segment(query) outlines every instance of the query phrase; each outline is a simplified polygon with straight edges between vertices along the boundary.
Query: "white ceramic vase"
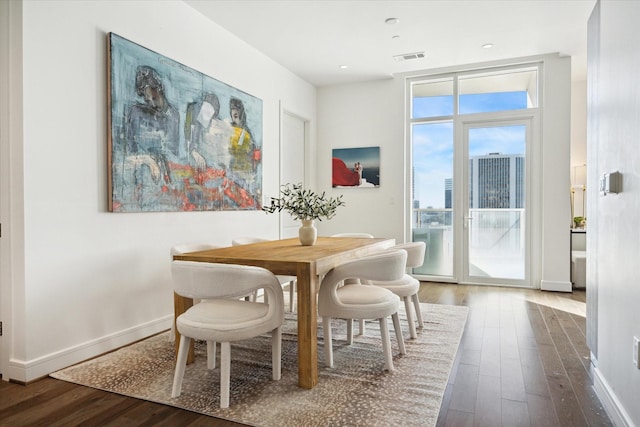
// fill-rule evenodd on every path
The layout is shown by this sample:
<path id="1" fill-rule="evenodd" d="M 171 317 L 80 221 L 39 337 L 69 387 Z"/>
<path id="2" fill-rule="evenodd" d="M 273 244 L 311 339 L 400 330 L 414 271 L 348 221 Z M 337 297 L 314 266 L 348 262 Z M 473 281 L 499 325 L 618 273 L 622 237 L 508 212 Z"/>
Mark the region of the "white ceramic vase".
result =
<path id="1" fill-rule="evenodd" d="M 314 224 L 314 220 L 301 220 L 302 225 L 299 229 L 299 238 L 301 245 L 306 246 L 313 246 L 317 239 L 317 230 Z"/>

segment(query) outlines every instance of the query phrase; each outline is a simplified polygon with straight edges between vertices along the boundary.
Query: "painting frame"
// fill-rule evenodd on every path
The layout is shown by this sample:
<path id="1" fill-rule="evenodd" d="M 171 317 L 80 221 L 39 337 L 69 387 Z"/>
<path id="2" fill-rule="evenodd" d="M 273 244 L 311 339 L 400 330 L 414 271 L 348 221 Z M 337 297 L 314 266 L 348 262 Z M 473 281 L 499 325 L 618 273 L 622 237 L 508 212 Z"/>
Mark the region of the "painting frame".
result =
<path id="1" fill-rule="evenodd" d="M 332 187 L 337 188 L 378 188 L 380 185 L 380 146 L 372 146 L 370 147 L 332 148 Z"/>
<path id="2" fill-rule="evenodd" d="M 113 212 L 163 212 L 261 210 L 262 187 L 263 104 L 261 99 L 111 32 L 108 36 L 107 74 L 108 148 L 108 211 Z"/>

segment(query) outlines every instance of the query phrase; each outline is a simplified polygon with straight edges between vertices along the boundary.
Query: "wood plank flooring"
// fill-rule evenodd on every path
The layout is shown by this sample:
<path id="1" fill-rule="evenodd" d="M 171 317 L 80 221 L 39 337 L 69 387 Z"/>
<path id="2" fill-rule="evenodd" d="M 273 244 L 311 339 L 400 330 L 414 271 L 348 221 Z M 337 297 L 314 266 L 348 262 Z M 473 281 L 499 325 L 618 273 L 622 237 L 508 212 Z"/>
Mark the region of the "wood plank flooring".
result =
<path id="1" fill-rule="evenodd" d="M 572 293 L 541 292 L 516 288 L 452 285 L 424 283 L 420 292 L 421 301 L 468 306 L 470 310 L 466 327 L 443 400 L 437 426 L 448 426 L 608 426 L 612 425 L 592 387 L 588 347 L 586 346 L 585 325 L 586 296 L 584 290 L 576 290 Z"/>
<path id="2" fill-rule="evenodd" d="M 441 407 L 438 426 L 612 426 L 591 386 L 589 354 L 585 338 L 585 291 L 576 291 L 569 294 L 536 291 L 514 288 L 421 283 L 420 301 L 443 304 L 465 305 L 469 307 L 469 317 Z M 0 426 L 239 426 L 239 424 L 153 403 L 117 395 L 45 377 L 26 386 L 0 381 Z"/>

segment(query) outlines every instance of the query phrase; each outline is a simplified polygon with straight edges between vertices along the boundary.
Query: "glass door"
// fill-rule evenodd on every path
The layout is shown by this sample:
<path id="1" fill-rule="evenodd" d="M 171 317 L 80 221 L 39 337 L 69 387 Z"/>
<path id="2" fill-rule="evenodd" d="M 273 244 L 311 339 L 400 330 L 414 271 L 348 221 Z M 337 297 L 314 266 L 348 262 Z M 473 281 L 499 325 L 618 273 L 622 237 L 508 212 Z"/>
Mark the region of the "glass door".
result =
<path id="1" fill-rule="evenodd" d="M 498 122 L 463 123 L 464 178 L 462 233 L 462 281 L 468 283 L 527 285 L 529 281 L 527 199 L 528 188 L 527 153 L 531 137 L 531 124 L 529 120 L 511 120 Z"/>

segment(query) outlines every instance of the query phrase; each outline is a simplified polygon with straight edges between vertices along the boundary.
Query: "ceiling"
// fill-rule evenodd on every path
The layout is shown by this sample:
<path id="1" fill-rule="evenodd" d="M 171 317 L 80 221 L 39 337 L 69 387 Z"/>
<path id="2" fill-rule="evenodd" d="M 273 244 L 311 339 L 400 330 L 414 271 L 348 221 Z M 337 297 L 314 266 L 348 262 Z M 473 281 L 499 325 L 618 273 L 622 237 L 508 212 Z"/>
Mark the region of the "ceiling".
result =
<path id="1" fill-rule="evenodd" d="M 562 55 L 572 57 L 572 79 L 586 80 L 587 22 L 596 0 L 412 0 L 314 0 L 183 0 L 218 24 L 305 80 L 317 87 L 389 78 L 393 74 L 558 52 Z M 393 56 L 424 52 L 425 58 L 397 62 Z M 398 18 L 397 24 L 385 24 L 386 18 Z M 482 48 L 487 42 L 493 44 L 491 49 Z M 341 70 L 341 64 L 349 67 Z"/>

